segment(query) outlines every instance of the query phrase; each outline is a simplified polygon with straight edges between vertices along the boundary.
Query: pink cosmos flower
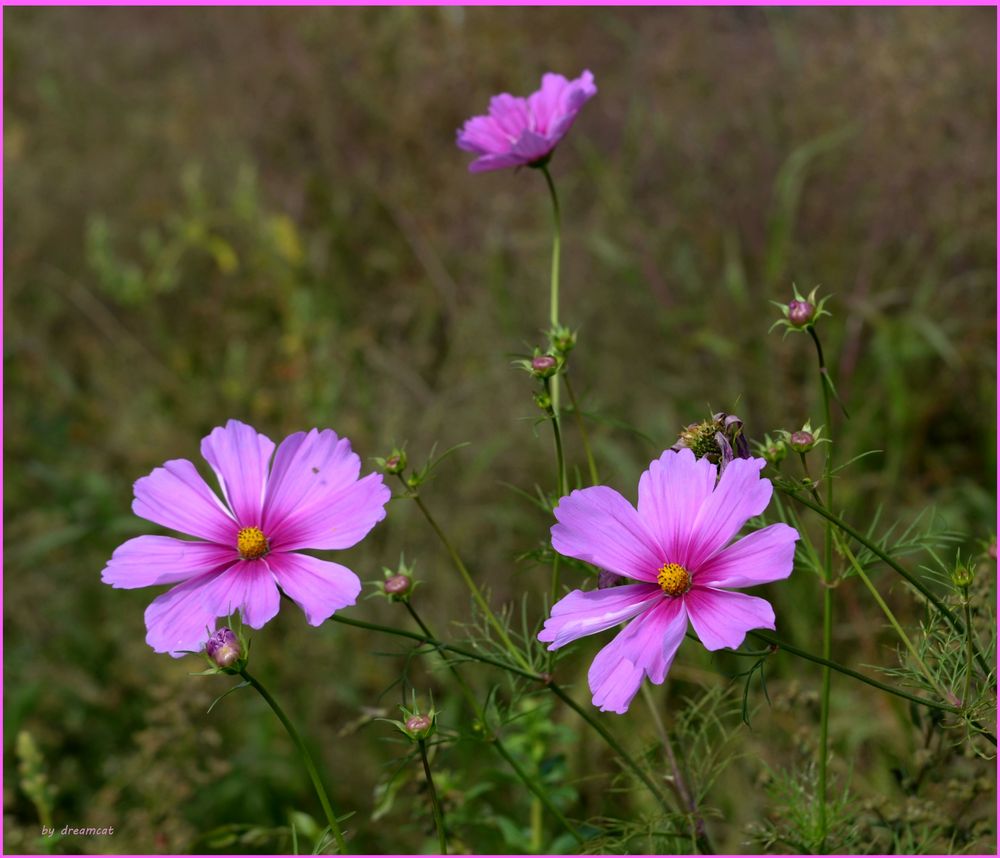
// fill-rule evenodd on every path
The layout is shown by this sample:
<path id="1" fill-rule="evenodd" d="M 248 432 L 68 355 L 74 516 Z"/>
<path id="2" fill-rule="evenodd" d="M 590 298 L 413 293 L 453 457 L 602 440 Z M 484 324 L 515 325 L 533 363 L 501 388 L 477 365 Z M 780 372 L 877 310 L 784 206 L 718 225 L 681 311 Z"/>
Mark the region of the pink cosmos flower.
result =
<path id="1" fill-rule="evenodd" d="M 592 73 L 585 70 L 578 79 L 570 81 L 560 74 L 550 73 L 543 74 L 541 88 L 526 99 L 505 93 L 492 97 L 488 115 L 470 118 L 457 133 L 457 145 L 462 149 L 480 156 L 469 165 L 469 170 L 474 173 L 530 164 L 540 161 L 550 154 L 569 130 L 580 109 L 597 91 Z"/>
<path id="2" fill-rule="evenodd" d="M 225 427 L 217 427 L 202 442 L 200 451 L 219 479 L 223 500 L 214 493 L 187 459 L 171 460 L 134 483 L 133 513 L 157 524 L 196 537 L 196 541 L 149 535 L 132 538 L 117 548 L 102 573 L 102 581 L 120 589 L 179 583 L 155 599 L 146 610 L 147 642 L 157 652 L 168 652 L 175 657 L 202 648 L 220 618 L 239 610 L 245 623 L 259 629 L 279 612 L 279 588 L 303 609 L 310 624 L 319 625 L 340 608 L 354 604 L 362 586 L 357 576 L 343 565 L 298 553 L 298 549 L 345 549 L 357 544 L 384 516 L 390 492 L 378 473 L 359 479 L 361 462 L 347 441 L 328 429 L 292 434 L 280 444 L 269 469 L 275 443 L 248 425 L 231 419 Z"/>
<path id="3" fill-rule="evenodd" d="M 707 650 L 739 647 L 749 629 L 774 627 L 774 613 L 768 601 L 727 589 L 762 584 L 790 576 L 798 532 L 787 524 L 774 524 L 731 542 L 747 520 L 764 512 L 773 491 L 769 480 L 759 478 L 764 459 L 733 459 L 716 483 L 717 469 L 707 458 L 696 459 L 691 449 L 664 452 L 639 479 L 637 510 L 615 490 L 602 486 L 578 490 L 561 499 L 554 512 L 559 523 L 552 527 L 552 545 L 557 551 L 639 582 L 605 589 L 571 592 L 556 604 L 538 637 L 554 650 L 582 636 L 597 633 L 632 620 L 596 657 L 588 673 L 594 704 L 602 710 L 624 714 L 646 675 L 654 684 L 662 684 L 690 622 Z"/>

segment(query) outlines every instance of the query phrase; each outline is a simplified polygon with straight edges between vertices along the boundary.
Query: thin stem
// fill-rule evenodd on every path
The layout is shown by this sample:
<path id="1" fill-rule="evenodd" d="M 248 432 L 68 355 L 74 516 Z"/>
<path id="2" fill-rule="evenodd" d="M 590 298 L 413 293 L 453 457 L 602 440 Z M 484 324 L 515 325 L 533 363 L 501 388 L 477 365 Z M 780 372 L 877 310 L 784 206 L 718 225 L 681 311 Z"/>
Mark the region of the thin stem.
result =
<path id="1" fill-rule="evenodd" d="M 590 446 L 589 437 L 570 379 L 568 372 L 564 377 L 568 395 L 573 408 L 574 417 L 582 440 L 592 485 L 598 485 L 600 481 L 594 457 Z"/>
<path id="2" fill-rule="evenodd" d="M 418 745 L 431 798 L 435 825 L 437 831 L 440 854 L 444 855 L 448 854 L 447 841 L 445 829 L 443 812 L 434 783 L 424 740 L 420 738 Z"/>
<path id="3" fill-rule="evenodd" d="M 671 742 L 649 686 L 645 682 L 640 686 L 644 699 L 653 717 L 673 778 L 671 782 L 681 806 L 688 811 L 692 819 L 693 834 L 692 838 L 695 848 L 704 854 L 714 854 L 714 849 L 707 835 L 704 821 L 697 808 L 696 803 L 688 787 L 676 759 Z"/>
<path id="4" fill-rule="evenodd" d="M 458 683 L 470 707 L 489 738 L 493 747 L 503 758 L 509 762 L 517 775 L 535 796 L 536 801 L 540 802 L 582 847 L 584 841 L 574 827 L 556 807 L 542 787 L 512 759 L 496 733 L 490 729 L 485 713 L 477 702 L 471 689 L 454 664 L 446 656 L 444 651 L 450 648 L 440 643 L 438 650 L 441 657 Z M 411 616 L 424 633 L 428 641 L 432 641 L 435 637 L 410 602 L 406 600 L 405 604 Z"/>
<path id="5" fill-rule="evenodd" d="M 669 814 L 670 809 L 655 784 L 599 721 L 595 720 L 591 714 L 582 708 L 548 677 L 528 671 L 475 652 L 444 643 L 430 636 L 349 618 L 334 613 L 331 620 L 344 624 L 407 638 L 431 645 L 439 650 L 448 651 L 464 657 L 482 662 L 543 684 L 572 709 L 589 725 L 598 732 L 623 761 L 649 789 Z M 548 801 L 543 795 L 539 795 L 543 803 Z"/>
<path id="6" fill-rule="evenodd" d="M 612 734 L 590 713 L 577 704 L 562 688 L 550 681 L 547 686 L 555 694 L 568 706 L 572 709 L 590 726 L 601 735 L 604 740 L 620 758 L 625 765 L 640 779 L 668 815 L 671 813 L 671 809 L 663 794 L 649 776 L 622 746 Z"/>
<path id="7" fill-rule="evenodd" d="M 821 716 L 819 746 L 818 786 L 820 852 L 824 851 L 827 832 L 827 765 L 828 761 L 830 694 L 831 676 L 829 667 L 824 667 L 822 675 L 821 698 Z M 832 585 L 833 525 L 827 521 L 824 534 L 823 641 L 823 657 L 829 661 L 832 651 L 833 599 Z M 807 329 L 815 344 L 819 369 L 824 413 L 824 422 L 828 432 L 832 432 L 827 372 L 822 347 L 814 328 L 811 324 Z M 832 444 L 826 444 L 823 474 L 826 496 L 827 509 L 833 509 L 832 459 Z"/>
<path id="8" fill-rule="evenodd" d="M 554 330 L 559 326 L 559 295 L 560 273 L 561 237 L 561 216 L 560 207 L 555 185 L 547 165 L 543 165 L 540 169 L 545 178 L 551 198 L 553 215 L 553 241 L 550 283 L 550 326 Z M 558 426 L 560 418 L 560 394 L 558 377 L 554 377 L 550 393 L 554 415 L 554 423 Z"/>
<path id="9" fill-rule="evenodd" d="M 409 496 L 413 499 L 436 534 L 446 549 L 454 565 L 461 575 L 474 599 L 487 620 L 497 633 L 510 654 L 526 670 L 530 670 L 530 665 L 518 648 L 514 645 L 506 631 L 489 606 L 454 546 L 440 527 L 419 495 L 410 493 Z"/>
<path id="10" fill-rule="evenodd" d="M 273 711 L 286 730 L 296 747 L 311 780 L 333 835 L 336 840 L 339 854 L 347 854 L 346 844 L 335 813 L 321 778 L 302 737 L 276 701 L 264 687 L 253 677 L 243 669 L 240 674 L 261 696 Z"/>
<path id="11" fill-rule="evenodd" d="M 783 650 L 803 659 L 823 666 L 890 694 L 930 708 L 958 714 L 961 710 L 954 706 L 917 696 L 864 675 L 846 666 L 813 654 L 796 647 L 765 632 L 751 630 L 748 634 L 775 647 L 779 650 Z"/>
<path id="12" fill-rule="evenodd" d="M 965 588 L 963 594 L 963 604 L 965 616 L 967 649 L 967 656 L 966 673 L 962 700 L 962 704 L 965 708 L 969 706 L 969 694 L 971 678 L 973 667 L 973 634 L 970 605 L 967 588 Z"/>
<path id="13" fill-rule="evenodd" d="M 871 541 L 828 509 L 807 499 L 795 491 L 778 485 L 780 491 L 819 514 L 860 544 L 885 563 L 923 595 L 946 619 L 955 631 L 965 635 L 965 625 L 926 585 L 910 573 L 877 545 Z M 982 655 L 973 643 L 973 649 L 976 660 L 986 677 L 990 676 L 990 668 Z"/>
<path id="14" fill-rule="evenodd" d="M 948 694 L 936 681 L 909 637 L 902 628 L 896 617 L 873 584 L 853 553 L 847 546 L 841 546 L 855 571 L 862 580 L 890 623 L 932 687 L 936 690 L 942 699 L 948 699 Z"/>
<path id="15" fill-rule="evenodd" d="M 560 496 L 568 495 L 568 489 L 563 441 L 560 423 L 556 416 L 555 403 L 553 399 L 553 409 L 550 417 L 553 427 L 557 464 L 557 491 Z M 551 398 L 556 388 L 556 376 L 544 380 L 545 389 Z"/>

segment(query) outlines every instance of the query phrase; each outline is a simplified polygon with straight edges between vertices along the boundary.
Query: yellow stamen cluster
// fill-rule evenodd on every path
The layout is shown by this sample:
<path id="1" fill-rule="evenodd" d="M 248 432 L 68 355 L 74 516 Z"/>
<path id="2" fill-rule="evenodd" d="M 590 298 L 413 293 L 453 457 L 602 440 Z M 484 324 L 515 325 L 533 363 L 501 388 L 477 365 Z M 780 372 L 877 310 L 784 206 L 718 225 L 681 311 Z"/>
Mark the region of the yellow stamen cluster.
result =
<path id="1" fill-rule="evenodd" d="M 257 527 L 244 527 L 238 531 L 237 549 L 241 557 L 246 560 L 255 560 L 264 557 L 269 551 L 269 541 L 262 531 Z"/>
<path id="2" fill-rule="evenodd" d="M 675 563 L 667 563 L 658 571 L 657 582 L 665 594 L 676 597 L 684 594 L 690 589 L 692 580 L 689 572 L 682 565 Z"/>

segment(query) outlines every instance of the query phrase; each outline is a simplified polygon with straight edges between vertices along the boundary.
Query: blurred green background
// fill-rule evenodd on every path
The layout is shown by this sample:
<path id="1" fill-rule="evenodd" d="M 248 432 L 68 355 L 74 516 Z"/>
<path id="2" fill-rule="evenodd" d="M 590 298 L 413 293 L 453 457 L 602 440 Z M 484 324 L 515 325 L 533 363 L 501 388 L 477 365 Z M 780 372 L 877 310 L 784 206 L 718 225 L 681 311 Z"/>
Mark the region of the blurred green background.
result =
<path id="1" fill-rule="evenodd" d="M 550 212 L 542 178 L 532 170 L 469 176 L 453 130 L 498 92 L 530 93 L 544 70 L 594 71 L 599 89 L 551 164 L 564 203 L 563 320 L 580 331 L 572 369 L 605 481 L 633 498 L 639 473 L 687 424 L 719 409 L 741 414 L 751 437 L 821 419 L 809 340 L 766 333 L 792 283 L 833 293 L 822 335 L 851 418 L 833 425 L 838 461 L 877 448 L 837 480 L 838 502 L 853 521 L 912 519 L 930 506 L 977 551 L 995 523 L 995 9 L 4 9 L 5 305 L 5 851 L 38 852 L 39 813 L 23 782 L 43 771 L 55 825 L 116 826 L 113 838 L 64 838 L 59 852 L 288 851 L 283 834 L 233 828 L 230 837 L 204 835 L 222 825 L 288 826 L 290 811 L 319 812 L 280 726 L 249 691 L 205 709 L 231 680 L 187 675 L 201 664 L 153 654 L 144 643 L 143 611 L 153 591 L 115 591 L 99 582 L 103 563 L 125 538 L 155 529 L 130 514 L 131 482 L 170 457 L 198 458 L 199 438 L 234 416 L 277 438 L 308 426 L 335 427 L 367 461 L 405 440 L 413 460 L 466 440 L 424 495 L 498 605 L 529 593 L 529 620 L 538 620 L 549 570 L 519 556 L 543 545 L 550 518 L 504 485 L 552 487 L 551 438 L 531 400 L 531 381 L 509 361 L 540 341 L 547 319 Z M 254 668 L 315 742 L 339 807 L 354 809 L 352 849 L 387 853 L 436 849 L 425 797 L 413 777 L 375 820 L 376 791 L 407 752 L 372 714 L 396 715 L 405 645 L 338 625 L 313 629 L 289 606 L 255 638 Z M 858 820 L 879 800 L 925 818 L 935 838 L 909 845 L 914 851 L 994 851 L 992 765 L 953 753 L 913 784 L 924 737 L 904 707 L 870 689 L 834 681 L 832 772 Z M 737 757 L 704 799 L 719 849 L 756 850 L 747 828 L 773 811 L 767 772 L 807 766 L 815 756 L 817 670 L 788 657 L 769 662 L 770 708 L 757 688 L 752 731 L 730 718 Z M 560 848 L 550 819 L 531 829 L 530 797 L 476 741 L 461 740 L 435 759 L 460 845 L 480 851 Z M 575 819 L 642 812 L 645 796 L 615 790 L 616 764 L 568 712 L 509 731 L 524 761 L 570 792 L 565 811 Z M 371 582 L 404 551 L 423 579 L 417 604 L 440 635 L 462 638 L 468 596 L 415 508 L 400 499 L 367 541 L 337 557 Z M 836 592 L 835 657 L 851 664 L 896 664 L 883 618 L 854 581 Z M 776 604 L 778 632 L 817 652 L 821 594 L 806 572 L 764 593 Z M 659 698 L 673 727 L 683 699 L 743 668 L 687 642 Z M 408 663 L 409 678 L 459 729 L 462 704 L 427 657 Z M 587 705 L 586 665 L 607 636 L 582 641 L 558 674 Z M 627 717 L 600 716 L 635 748 L 657 738 L 647 712 L 637 704 Z M 370 599 L 347 614 L 411 628 L 401 608 Z M 882 573 L 891 604 L 911 623 L 920 606 Z M 17 766 L 19 732 L 28 730 L 40 759 Z M 502 677 L 468 670 L 482 693 Z M 907 851 L 890 825 L 880 846 Z M 582 466 L 577 434 L 567 428 L 570 456 Z M 958 808 L 954 784 L 977 784 Z"/>

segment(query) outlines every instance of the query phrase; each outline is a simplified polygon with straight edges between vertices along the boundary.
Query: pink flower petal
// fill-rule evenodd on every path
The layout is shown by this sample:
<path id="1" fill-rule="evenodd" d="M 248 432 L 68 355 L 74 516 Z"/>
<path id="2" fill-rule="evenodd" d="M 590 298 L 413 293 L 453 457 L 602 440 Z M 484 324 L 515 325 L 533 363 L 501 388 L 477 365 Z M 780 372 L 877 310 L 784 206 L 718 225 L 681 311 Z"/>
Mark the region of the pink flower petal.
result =
<path id="1" fill-rule="evenodd" d="M 202 441 L 201 452 L 218 477 L 223 493 L 242 527 L 259 526 L 270 457 L 276 447 L 271 440 L 251 427 L 237 420 L 229 420 L 225 427 L 217 427 Z"/>
<path id="2" fill-rule="evenodd" d="M 528 102 L 535 121 L 535 130 L 542 135 L 547 135 L 550 129 L 563 114 L 563 97 L 570 84 L 566 77 L 557 73 L 547 73 L 542 76 L 541 88 L 528 98 Z"/>
<path id="3" fill-rule="evenodd" d="M 175 583 L 227 566 L 239 559 L 235 547 L 226 547 L 211 543 L 186 541 L 164 536 L 145 535 L 130 539 L 118 547 L 102 572 L 102 581 L 115 587 L 127 589 Z"/>
<path id="4" fill-rule="evenodd" d="M 696 585 L 709 587 L 739 588 L 768 583 L 788 577 L 792 572 L 796 542 L 799 538 L 798 532 L 787 524 L 777 523 L 749 534 L 723 550 L 698 569 L 695 578 Z"/>
<path id="5" fill-rule="evenodd" d="M 683 597 L 692 625 L 706 649 L 712 651 L 724 648 L 736 649 L 742 644 L 747 631 L 760 628 L 775 629 L 775 619 L 772 607 L 766 600 L 741 593 L 695 586 Z"/>
<path id="6" fill-rule="evenodd" d="M 306 615 L 308 623 L 314 626 L 320 625 L 339 609 L 355 604 L 361 589 L 361 583 L 357 575 L 347 568 L 339 564 L 296 553 L 284 553 L 270 555 L 268 562 L 282 590 L 302 608 Z"/>
<path id="7" fill-rule="evenodd" d="M 232 515 L 205 482 L 189 460 L 171 460 L 135 482 L 132 510 L 136 515 L 160 525 L 216 543 L 235 546 L 238 525 Z"/>
<path id="8" fill-rule="evenodd" d="M 551 614 L 538 636 L 539 641 L 550 642 L 549 650 L 555 650 L 576 639 L 608 629 L 630 619 L 648 608 L 653 602 L 665 598 L 662 591 L 657 585 L 635 584 L 600 590 L 584 591 L 578 589 L 565 596 L 552 607 Z"/>
<path id="9" fill-rule="evenodd" d="M 596 655 L 589 671 L 588 678 L 593 697 L 593 704 L 602 710 L 624 714 L 638 690 L 645 674 L 655 685 L 663 682 L 687 629 L 687 618 L 683 599 L 666 599 L 636 618 Z"/>
<path id="10" fill-rule="evenodd" d="M 504 93 L 493 97 L 490 102 L 489 113 L 499 129 L 506 139 L 507 148 L 517 140 L 525 130 L 533 129 L 534 122 L 528 107 L 528 102 L 525 98 L 517 97 Z"/>
<path id="11" fill-rule="evenodd" d="M 469 164 L 469 172 L 474 173 L 480 173 L 503 169 L 514 166 L 521 166 L 525 164 L 523 158 L 511 152 L 507 152 L 499 154 L 493 154 L 485 155 L 475 160 Z"/>
<path id="12" fill-rule="evenodd" d="M 772 486 L 769 480 L 760 478 L 760 471 L 766 464 L 764 459 L 746 459 L 736 458 L 726 467 L 713 492 L 703 503 L 694 522 L 694 534 L 689 547 L 687 568 L 694 571 L 725 547 L 749 519 L 762 513 L 771 498 Z"/>
<path id="13" fill-rule="evenodd" d="M 696 459 L 691 449 L 684 449 L 678 452 L 667 450 L 640 476 L 638 494 L 638 512 L 647 529 L 656 537 L 668 562 L 675 562 L 690 569 L 689 547 L 694 535 L 695 520 L 702 505 L 711 494 L 716 483 L 717 468 L 706 458 Z"/>
<path id="14" fill-rule="evenodd" d="M 380 474 L 372 473 L 327 498 L 323 497 L 288 516 L 276 531 L 270 534 L 272 550 L 288 552 L 303 548 L 322 549 L 345 549 L 357 544 L 386 515 L 385 506 L 392 497 Z"/>
<path id="15" fill-rule="evenodd" d="M 266 489 L 261 528 L 273 540 L 284 522 L 315 506 L 327 503 L 357 481 L 361 467 L 360 457 L 352 451 L 350 442 L 329 429 L 321 431 L 314 429 L 307 433 L 299 432 L 287 437 L 278 448 Z"/>
<path id="16" fill-rule="evenodd" d="M 615 490 L 602 486 L 573 491 L 568 497 L 562 498 L 554 511 L 558 523 L 551 530 L 553 548 L 561 554 L 579 559 L 599 567 L 640 581 L 655 582 L 659 567 L 666 561 L 654 538 L 649 534 L 635 509 Z"/>
<path id="17" fill-rule="evenodd" d="M 460 149 L 478 154 L 495 154 L 509 151 L 510 141 L 492 116 L 478 116 L 470 119 L 457 132 L 456 142 Z"/>
<path id="18" fill-rule="evenodd" d="M 539 160 L 553 149 L 558 141 L 554 141 L 530 130 L 525 130 L 511 148 L 511 153 L 519 158 L 522 163 L 531 163 Z"/>
<path id="19" fill-rule="evenodd" d="M 266 563 L 258 561 L 239 561 L 221 573 L 208 573 L 181 584 L 155 599 L 145 611 L 147 630 L 146 642 L 157 652 L 167 652 L 178 658 L 186 651 L 199 651 L 215 627 L 217 618 L 240 612 L 245 622 L 253 628 L 260 628 L 277 614 L 280 598 L 274 579 Z"/>

